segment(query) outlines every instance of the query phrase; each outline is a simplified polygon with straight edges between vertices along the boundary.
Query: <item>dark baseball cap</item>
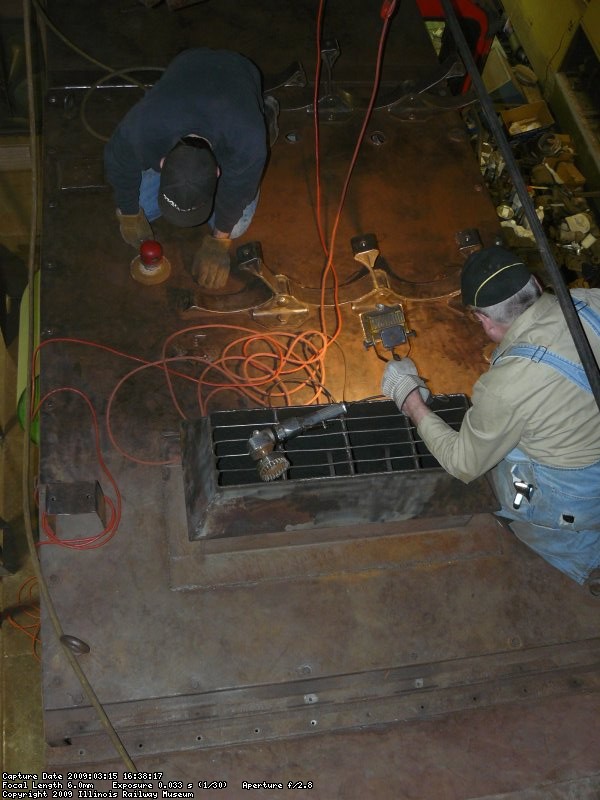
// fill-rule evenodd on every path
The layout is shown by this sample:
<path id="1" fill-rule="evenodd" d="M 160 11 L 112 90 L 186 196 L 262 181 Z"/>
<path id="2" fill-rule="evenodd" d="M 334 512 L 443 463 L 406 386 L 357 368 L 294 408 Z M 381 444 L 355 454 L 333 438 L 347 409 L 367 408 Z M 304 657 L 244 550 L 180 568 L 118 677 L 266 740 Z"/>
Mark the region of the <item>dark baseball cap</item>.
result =
<path id="1" fill-rule="evenodd" d="M 182 227 L 189 227 L 203 224 L 210 216 L 213 206 L 218 174 L 217 163 L 211 148 L 202 140 L 197 140 L 192 143 L 182 140 L 166 156 L 161 169 L 158 203 L 163 217 L 171 224 Z"/>
<path id="2" fill-rule="evenodd" d="M 491 246 L 477 251 L 469 256 L 464 265 L 461 275 L 461 286 L 462 302 L 464 306 L 488 307 L 504 301 L 515 294 L 526 285 L 531 276 L 531 272 L 523 262 L 510 251 L 500 246 Z"/>

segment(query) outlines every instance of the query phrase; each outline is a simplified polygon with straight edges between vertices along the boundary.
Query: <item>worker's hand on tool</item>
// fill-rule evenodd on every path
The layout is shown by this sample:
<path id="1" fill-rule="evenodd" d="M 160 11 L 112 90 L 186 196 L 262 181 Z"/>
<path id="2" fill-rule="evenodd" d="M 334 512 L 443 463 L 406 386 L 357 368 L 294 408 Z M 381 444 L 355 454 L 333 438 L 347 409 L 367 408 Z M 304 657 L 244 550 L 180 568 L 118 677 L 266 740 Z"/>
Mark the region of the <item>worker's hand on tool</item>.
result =
<path id="1" fill-rule="evenodd" d="M 145 215 L 144 211 L 140 208 L 136 214 L 122 214 L 118 208 L 116 211 L 117 218 L 119 222 L 121 236 L 126 243 L 134 247 L 138 248 L 142 242 L 154 238 L 152 229 Z"/>
<path id="2" fill-rule="evenodd" d="M 192 270 L 192 275 L 199 285 L 207 289 L 221 289 L 227 281 L 230 269 L 230 261 L 229 250 L 233 241 L 229 238 L 217 238 L 211 235 L 206 235 L 203 239 L 201 246 L 194 258 Z"/>
<path id="3" fill-rule="evenodd" d="M 419 375 L 415 363 L 409 358 L 403 358 L 399 360 L 390 360 L 387 364 L 382 377 L 381 391 L 386 396 L 393 400 L 401 411 L 405 401 L 409 394 L 418 388 L 422 399 L 426 404 L 430 398 L 431 394 L 424 381 Z"/>

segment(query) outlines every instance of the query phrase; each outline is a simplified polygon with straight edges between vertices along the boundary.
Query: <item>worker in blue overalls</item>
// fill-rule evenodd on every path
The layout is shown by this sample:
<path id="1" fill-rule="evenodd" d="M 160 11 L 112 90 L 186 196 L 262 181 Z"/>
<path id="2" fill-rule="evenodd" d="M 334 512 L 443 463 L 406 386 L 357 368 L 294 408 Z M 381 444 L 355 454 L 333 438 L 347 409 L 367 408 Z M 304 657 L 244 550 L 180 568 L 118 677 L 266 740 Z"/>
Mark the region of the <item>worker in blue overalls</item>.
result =
<path id="1" fill-rule="evenodd" d="M 543 288 L 521 260 L 504 247 L 492 246 L 472 254 L 465 263 L 461 277 L 462 302 L 479 321 L 488 337 L 498 345 L 493 355 L 490 368 L 475 384 L 472 394 L 472 407 L 467 411 L 459 431 L 455 431 L 429 409 L 421 395 L 427 390 L 411 359 L 389 362 L 383 375 L 382 390 L 412 419 L 429 450 L 448 472 L 467 483 L 485 473 L 490 474 L 501 508 L 499 515 L 509 519 L 512 531 L 533 550 L 580 584 L 587 584 L 592 594 L 600 597 L 600 412 L 556 296 Z M 597 362 L 600 363 L 600 289 L 574 289 L 571 295 Z"/>

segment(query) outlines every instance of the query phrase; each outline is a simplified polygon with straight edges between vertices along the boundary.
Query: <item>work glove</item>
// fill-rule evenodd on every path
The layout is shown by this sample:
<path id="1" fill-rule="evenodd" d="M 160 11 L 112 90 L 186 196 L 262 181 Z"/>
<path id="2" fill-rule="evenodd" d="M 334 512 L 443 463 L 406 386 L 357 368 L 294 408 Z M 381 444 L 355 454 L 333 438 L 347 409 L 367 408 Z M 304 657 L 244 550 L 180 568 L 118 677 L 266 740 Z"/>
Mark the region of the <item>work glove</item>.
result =
<path id="1" fill-rule="evenodd" d="M 416 366 L 410 358 L 403 358 L 399 360 L 390 360 L 387 364 L 382 377 L 381 390 L 383 394 L 393 400 L 400 411 L 408 395 L 415 389 L 419 389 L 423 401 L 427 403 L 430 399 L 431 394 L 423 379 L 419 377 Z"/>
<path id="2" fill-rule="evenodd" d="M 206 235 L 203 239 L 200 248 L 195 255 L 191 274 L 201 287 L 208 289 L 220 289 L 226 284 L 230 269 L 230 261 L 229 252 L 232 242 L 230 238 L 216 238 L 211 235 Z"/>
<path id="3" fill-rule="evenodd" d="M 116 215 L 119 222 L 121 235 L 124 241 L 133 247 L 138 248 L 142 242 L 153 238 L 153 231 L 145 215 L 144 211 L 140 208 L 136 214 L 122 214 L 118 208 L 116 211 Z"/>

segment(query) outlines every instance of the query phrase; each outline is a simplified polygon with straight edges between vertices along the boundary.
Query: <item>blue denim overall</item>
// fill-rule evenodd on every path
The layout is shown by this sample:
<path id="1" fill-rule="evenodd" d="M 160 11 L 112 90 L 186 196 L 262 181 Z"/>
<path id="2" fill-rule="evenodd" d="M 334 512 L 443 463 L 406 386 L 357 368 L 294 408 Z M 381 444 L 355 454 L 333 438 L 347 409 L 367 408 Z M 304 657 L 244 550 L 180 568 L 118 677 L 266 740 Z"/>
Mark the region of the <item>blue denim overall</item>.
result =
<path id="1" fill-rule="evenodd" d="M 600 565 L 600 461 L 582 468 L 560 468 L 541 465 L 515 447 L 492 472 L 491 478 L 502 509 L 498 514 L 514 521 L 509 524 L 517 537 L 554 566 L 579 583 L 584 583 L 590 572 Z M 586 391 L 592 392 L 584 369 L 578 364 L 536 345 L 516 344 L 491 362 L 497 363 L 507 357 L 523 357 L 551 366 Z M 575 300 L 574 305 L 579 315 L 592 329 L 600 338 L 600 315 L 588 307 L 583 301 Z M 521 482 L 527 487 L 532 487 L 530 497 L 520 496 L 514 482 Z"/>
<path id="2" fill-rule="evenodd" d="M 160 173 L 152 169 L 149 169 L 142 172 L 142 177 L 140 189 L 140 207 L 144 210 L 147 220 L 151 222 L 160 217 L 161 213 L 158 203 L 158 196 L 160 181 Z M 233 239 L 240 237 L 247 229 L 251 222 L 257 207 L 260 190 L 252 202 L 248 204 L 244 210 L 240 219 L 233 228 L 230 234 L 230 238 Z M 210 228 L 214 230 L 214 212 L 207 222 Z"/>

